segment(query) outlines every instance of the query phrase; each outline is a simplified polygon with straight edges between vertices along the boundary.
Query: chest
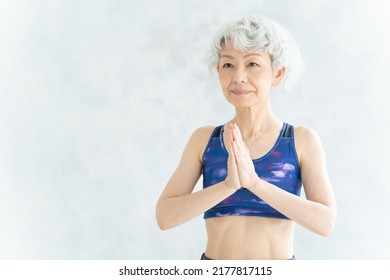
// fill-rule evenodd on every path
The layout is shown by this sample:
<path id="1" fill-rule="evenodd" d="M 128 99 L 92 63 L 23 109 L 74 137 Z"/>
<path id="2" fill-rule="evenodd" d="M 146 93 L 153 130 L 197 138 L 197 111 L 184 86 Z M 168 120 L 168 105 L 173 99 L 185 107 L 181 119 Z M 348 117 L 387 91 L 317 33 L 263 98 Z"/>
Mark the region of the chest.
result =
<path id="1" fill-rule="evenodd" d="M 260 135 L 252 137 L 243 138 L 244 143 L 245 143 L 249 150 L 252 160 L 260 159 L 268 154 L 273 148 L 277 143 L 279 138 L 280 132 L 274 131 L 275 132 L 268 133 L 264 135 Z M 231 143 L 230 138 L 229 131 L 224 130 L 222 134 L 222 143 L 226 151 L 230 150 Z"/>

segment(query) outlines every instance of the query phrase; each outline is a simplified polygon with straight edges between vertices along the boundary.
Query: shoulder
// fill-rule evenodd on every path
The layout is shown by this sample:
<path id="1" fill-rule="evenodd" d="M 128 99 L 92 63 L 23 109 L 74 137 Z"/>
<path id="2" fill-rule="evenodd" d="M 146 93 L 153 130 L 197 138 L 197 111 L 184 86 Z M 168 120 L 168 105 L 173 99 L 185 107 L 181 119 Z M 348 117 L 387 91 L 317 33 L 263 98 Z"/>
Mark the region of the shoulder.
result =
<path id="1" fill-rule="evenodd" d="M 215 126 L 207 125 L 208 126 L 203 126 L 198 128 L 194 131 L 193 132 L 188 142 L 187 147 L 187 148 L 197 152 L 197 154 L 200 161 L 203 154 L 204 149 L 205 150 L 211 136 L 211 135 L 215 128 Z"/>
<path id="2" fill-rule="evenodd" d="M 191 138 L 194 138 L 200 140 L 206 138 L 208 139 L 211 135 L 215 128 L 215 126 L 207 125 L 208 126 L 203 126 L 198 128 L 192 133 Z"/>
<path id="3" fill-rule="evenodd" d="M 319 137 L 317 132 L 313 129 L 306 126 L 298 126 L 294 128 L 294 130 L 295 138 L 299 141 L 312 141 L 319 140 Z"/>
<path id="4" fill-rule="evenodd" d="M 295 142 L 296 149 L 299 159 L 300 163 L 306 157 L 307 157 L 313 154 L 323 153 L 323 149 L 320 138 L 318 134 L 314 129 L 304 126 L 298 126 L 294 128 Z"/>

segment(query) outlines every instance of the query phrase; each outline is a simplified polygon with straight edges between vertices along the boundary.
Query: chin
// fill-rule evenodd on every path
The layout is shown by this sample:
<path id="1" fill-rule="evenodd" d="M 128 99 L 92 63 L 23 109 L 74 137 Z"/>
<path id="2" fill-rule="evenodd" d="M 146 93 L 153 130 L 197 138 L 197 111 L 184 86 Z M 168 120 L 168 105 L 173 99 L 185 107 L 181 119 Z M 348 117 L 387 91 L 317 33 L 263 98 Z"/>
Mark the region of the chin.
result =
<path id="1" fill-rule="evenodd" d="M 237 109 L 243 109 L 250 108 L 254 107 L 254 106 L 243 104 L 231 104 Z"/>
<path id="2" fill-rule="evenodd" d="M 251 102 L 247 100 L 241 100 L 239 101 L 235 100 L 231 100 L 231 99 L 227 101 L 235 107 L 238 108 L 245 108 L 252 107 L 256 104 L 253 102 Z"/>

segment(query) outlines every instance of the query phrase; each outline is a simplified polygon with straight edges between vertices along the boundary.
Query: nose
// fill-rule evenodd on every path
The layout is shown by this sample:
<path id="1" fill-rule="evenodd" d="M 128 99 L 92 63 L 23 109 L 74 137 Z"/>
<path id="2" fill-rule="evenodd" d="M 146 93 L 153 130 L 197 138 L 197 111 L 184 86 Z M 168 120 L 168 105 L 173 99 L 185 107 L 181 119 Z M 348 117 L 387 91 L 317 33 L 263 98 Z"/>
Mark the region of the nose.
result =
<path id="1" fill-rule="evenodd" d="M 233 82 L 238 84 L 241 83 L 246 83 L 248 81 L 247 76 L 246 70 L 241 67 L 237 67 L 235 70 L 233 78 Z"/>

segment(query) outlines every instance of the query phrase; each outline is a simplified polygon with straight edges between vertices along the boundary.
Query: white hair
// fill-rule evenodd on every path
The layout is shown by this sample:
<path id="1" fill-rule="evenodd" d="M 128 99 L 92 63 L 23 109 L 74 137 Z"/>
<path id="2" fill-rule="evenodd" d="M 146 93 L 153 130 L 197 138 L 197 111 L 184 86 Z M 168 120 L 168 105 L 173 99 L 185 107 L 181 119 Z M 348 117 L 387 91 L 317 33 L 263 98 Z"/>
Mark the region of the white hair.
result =
<path id="1" fill-rule="evenodd" d="M 294 40 L 285 29 L 275 22 L 267 18 L 258 16 L 249 16 L 229 23 L 223 26 L 217 33 L 206 55 L 206 62 L 210 71 L 215 72 L 220 59 L 222 47 L 227 44 L 233 44 L 234 48 L 238 50 L 247 52 L 254 51 L 263 51 L 269 54 L 272 60 L 272 66 L 274 70 L 278 70 L 285 66 L 285 71 L 282 83 L 286 89 L 291 89 L 297 80 L 299 76 L 302 64 L 299 50 Z"/>

